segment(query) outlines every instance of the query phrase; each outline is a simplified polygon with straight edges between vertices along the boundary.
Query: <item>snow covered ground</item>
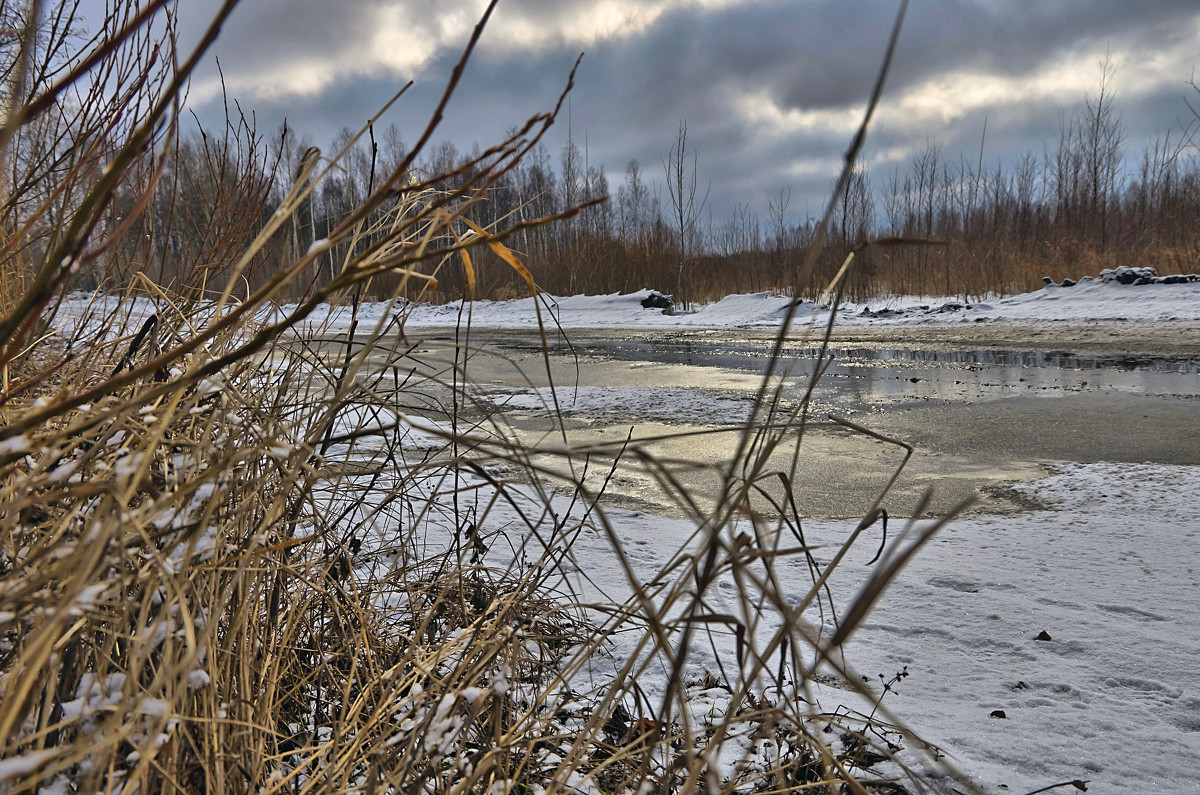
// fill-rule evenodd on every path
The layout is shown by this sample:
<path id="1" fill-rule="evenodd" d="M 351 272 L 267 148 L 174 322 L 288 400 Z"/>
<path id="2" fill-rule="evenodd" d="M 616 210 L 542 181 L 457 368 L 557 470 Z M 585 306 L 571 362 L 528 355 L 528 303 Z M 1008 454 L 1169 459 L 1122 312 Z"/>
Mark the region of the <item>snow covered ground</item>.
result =
<path id="1" fill-rule="evenodd" d="M 356 319 L 348 306 L 320 306 L 300 324 L 300 329 L 345 332 L 357 318 L 359 333 L 387 327 L 402 316 L 407 328 L 452 326 L 469 320 L 474 326 L 496 328 L 535 328 L 540 317 L 547 328 L 777 329 L 792 300 L 774 293 L 734 295 L 675 314 L 644 308 L 641 303 L 655 291 L 645 289 L 627 294 L 558 297 L 546 294 L 533 298 L 499 301 L 452 302 L 438 305 L 383 301 L 360 305 Z M 974 302 L 947 297 L 895 297 L 862 303 L 847 302 L 839 309 L 838 327 L 890 325 L 940 325 L 966 323 L 996 323 L 1007 324 L 1125 322 L 1152 323 L 1200 323 L 1200 280 L 1180 283 L 1123 284 L 1115 278 L 1085 278 L 1071 287 L 1050 284 L 1034 292 Z M 163 310 L 148 299 L 124 300 L 114 294 L 75 294 L 65 301 L 58 316 L 58 327 L 72 330 L 81 318 L 89 318 L 94 326 L 112 327 L 108 314 L 120 307 L 119 324 L 132 329 L 156 310 Z M 815 302 L 804 302 L 797 308 L 794 323 L 827 322 L 830 310 Z M 293 303 L 279 306 L 272 319 L 280 319 L 297 308 Z M 201 309 L 190 314 L 188 321 L 199 325 L 207 315 Z"/>
<path id="2" fill-rule="evenodd" d="M 1091 793 L 1200 792 L 1200 591 L 1195 552 L 1200 544 L 1200 468 L 1100 463 L 1073 466 L 1022 487 L 1056 509 L 1006 517 L 974 517 L 953 522 L 909 565 L 847 647 L 848 661 L 875 684 L 906 667 L 909 675 L 888 694 L 884 702 L 986 792 L 1023 792 L 1074 779 L 1089 779 Z M 1130 285 L 1096 279 L 971 305 L 949 299 L 900 299 L 843 307 L 838 325 L 1129 323 L 1192 323 L 1200 321 L 1200 283 Z M 567 328 L 768 328 L 778 325 L 789 299 L 765 294 L 728 297 L 690 314 L 666 315 L 640 307 L 649 290 L 629 295 L 545 298 L 542 315 Z M 638 512 L 612 511 L 609 517 L 619 529 L 627 556 L 644 576 L 651 577 L 692 528 L 686 523 Z M 528 328 L 537 320 L 531 299 L 501 303 L 475 302 L 470 321 L 477 326 Z M 623 579 L 604 541 L 583 535 L 575 543 L 593 581 L 619 590 Z M 862 548 L 832 582 L 836 602 L 846 604 L 862 583 L 853 579 L 874 551 Z M 692 422 L 700 400 L 649 398 L 648 416 Z M 460 305 L 414 307 L 407 320 L 410 327 L 455 323 Z M 840 543 L 850 528 L 843 522 L 807 523 L 809 541 Z M 828 686 L 820 691 L 823 708 L 856 703 L 851 694 Z M 605 397 L 593 389 L 570 395 L 573 405 L 605 406 Z M 796 322 L 827 319 L 827 311 L 805 303 Z M 529 393 L 506 398 L 530 409 L 546 395 Z M 340 327 L 348 316 L 334 308 L 327 318 Z M 804 572 L 796 568 L 797 589 L 804 588 Z M 643 684 L 651 694 L 665 682 Z"/>
<path id="3" fill-rule="evenodd" d="M 954 521 L 911 563 L 848 645 L 848 661 L 873 682 L 907 667 L 908 674 L 883 702 L 987 792 L 1024 792 L 1074 779 L 1088 779 L 1091 793 L 1200 792 L 1200 504 L 1200 467 L 1094 463 L 1067 465 L 1051 476 L 1022 486 L 1055 508 L 1008 517 L 975 517 Z M 1125 284 L 1095 278 L 1069 287 L 1051 285 L 1031 293 L 970 304 L 947 298 L 901 298 L 842 307 L 838 325 L 1132 323 L 1178 325 L 1200 323 L 1200 282 Z M 752 329 L 777 327 L 790 299 L 770 294 L 731 296 L 687 314 L 666 315 L 640 306 L 649 290 L 628 295 L 540 297 L 547 326 L 570 328 Z M 651 577 L 693 528 L 687 522 L 614 509 L 608 513 L 636 570 Z M 533 300 L 406 307 L 408 328 L 454 325 L 467 311 L 474 326 L 532 329 L 537 320 Z M 625 580 L 606 540 L 582 534 L 574 551 L 595 584 L 619 591 Z M 742 412 L 745 407 L 644 395 L 647 413 L 661 421 L 698 422 L 704 409 Z M 831 583 L 839 604 L 851 599 L 870 570 L 865 565 L 873 550 L 857 549 Z M 305 321 L 308 328 L 336 331 L 350 327 L 349 308 L 323 307 Z M 403 307 L 384 303 L 360 306 L 360 330 L 386 325 Z M 809 541 L 839 543 L 851 525 L 827 521 L 806 523 Z M 502 405 L 536 407 L 543 393 L 488 396 Z M 828 310 L 808 302 L 798 308 L 796 323 L 827 320 Z M 851 694 L 830 686 L 821 689 L 823 707 L 854 700 Z M 603 394 L 593 389 L 574 396 L 580 405 L 606 405 Z M 82 317 L 85 300 L 69 303 L 63 317 Z M 135 305 L 131 323 L 154 310 L 145 303 Z M 649 694 L 666 684 L 641 682 Z M 805 572 L 796 568 L 797 587 L 803 589 Z M 437 446 L 417 431 L 423 446 Z"/>
<path id="4" fill-rule="evenodd" d="M 1020 487 L 1053 507 L 1012 517 L 976 516 L 953 521 L 905 568 L 845 648 L 847 663 L 880 691 L 880 682 L 905 669 L 908 675 L 882 698 L 888 709 L 985 793 L 1026 792 L 1065 781 L 1086 780 L 1093 793 L 1200 793 L 1200 666 L 1195 659 L 1200 640 L 1195 549 L 1200 545 L 1200 467 L 1097 463 L 1072 465 Z M 694 523 L 620 508 L 606 511 L 628 565 L 643 583 L 658 577 L 665 564 L 693 542 Z M 571 539 L 572 589 L 585 600 L 623 602 L 631 594 L 627 577 L 604 532 L 585 528 Z M 876 543 L 870 540 L 854 547 L 830 581 L 834 604 L 844 609 L 870 575 Z M 734 633 L 718 627 L 694 651 L 683 681 L 694 681 L 738 653 Z M 805 538 L 824 564 L 851 531 L 852 522 L 805 521 Z M 868 714 L 874 706 L 830 676 L 815 688 L 821 712 L 844 708 Z M 740 613 L 738 590 L 724 579 L 708 592 L 705 605 L 715 612 Z M 784 586 L 802 595 L 811 584 L 806 566 L 797 557 L 776 570 Z M 936 778 L 945 771 L 920 753 L 916 741 L 904 739 L 901 759 Z M 652 670 L 638 676 L 638 686 L 653 703 L 667 690 L 667 673 Z M 618 637 L 610 662 L 598 661 L 593 685 L 613 673 L 627 651 Z M 724 709 L 722 691 L 697 693 L 698 712 Z M 437 440 L 419 429 L 405 447 L 432 450 Z M 488 525 L 520 525 L 499 505 Z M 764 615 L 757 635 L 764 638 L 780 624 L 776 616 Z M 573 508 L 565 496 L 554 501 L 564 525 Z M 836 627 L 827 615 L 822 630 L 830 634 Z"/>
<path id="5" fill-rule="evenodd" d="M 1200 793 L 1200 613 L 1197 594 L 1200 565 L 1192 552 L 1200 543 L 1200 468 L 1120 464 L 1075 465 L 1024 488 L 1056 504 L 1056 510 L 1002 518 L 972 518 L 951 522 L 906 568 L 846 648 L 847 661 L 875 684 L 906 667 L 909 675 L 884 697 L 883 703 L 986 792 L 1025 792 L 1072 779 L 1090 780 L 1090 793 Z M 651 577 L 688 530 L 687 523 L 619 510 L 610 514 L 640 575 Z M 876 551 L 868 544 L 853 552 L 831 582 L 836 604 L 846 605 L 870 570 L 864 564 Z M 576 543 L 593 579 L 619 589 L 620 574 L 601 567 L 613 554 L 584 534 Z M 809 523 L 804 526 L 809 543 L 839 545 L 851 528 L 843 522 Z M 857 704 L 852 694 L 830 687 L 818 689 L 822 708 Z M 807 587 L 806 573 L 799 566 L 781 575 L 794 577 L 799 593 Z M 651 695 L 665 683 L 639 682 Z M 734 654 L 732 636 L 724 653 Z"/>
<path id="6" fill-rule="evenodd" d="M 848 658 L 864 674 L 890 676 L 906 664 L 911 675 L 886 696 L 892 709 L 944 752 L 986 792 L 1024 792 L 1066 780 L 1087 779 L 1094 793 L 1200 792 L 1200 597 L 1197 592 L 1200 569 L 1195 553 L 1200 543 L 1200 468 L 1119 464 L 1075 465 L 1024 488 L 1057 504 L 1057 510 L 1003 518 L 976 518 L 952 522 L 904 571 L 847 649 Z M 1006 718 L 990 717 L 998 709 Z"/>
<path id="7" fill-rule="evenodd" d="M 972 302 L 942 297 L 897 297 L 864 303 L 847 303 L 840 309 L 838 322 L 841 327 L 894 324 L 1011 323 L 1127 321 L 1144 322 L 1200 322 L 1200 283 L 1125 285 L 1115 280 L 1085 279 L 1070 287 L 1050 285 L 1031 293 Z M 540 297 L 542 318 L 548 328 L 607 328 L 722 329 L 778 327 L 791 299 L 769 293 L 728 296 L 716 302 L 698 306 L 694 312 L 665 315 L 658 309 L 644 309 L 641 304 L 653 291 L 643 290 L 634 293 L 599 296 Z M 454 325 L 461 318 L 477 326 L 501 328 L 530 328 L 539 320 L 532 298 L 507 301 L 476 301 L 464 307 L 460 300 L 442 305 L 417 305 L 410 307 L 405 325 L 412 327 Z M 352 316 L 347 307 L 330 307 L 315 313 L 307 322 L 315 327 L 327 324 L 330 330 L 345 330 Z M 401 307 L 382 303 L 365 305 L 360 309 L 359 324 L 364 330 L 400 311 Z M 808 301 L 799 307 L 794 322 L 827 321 L 828 310 Z"/>

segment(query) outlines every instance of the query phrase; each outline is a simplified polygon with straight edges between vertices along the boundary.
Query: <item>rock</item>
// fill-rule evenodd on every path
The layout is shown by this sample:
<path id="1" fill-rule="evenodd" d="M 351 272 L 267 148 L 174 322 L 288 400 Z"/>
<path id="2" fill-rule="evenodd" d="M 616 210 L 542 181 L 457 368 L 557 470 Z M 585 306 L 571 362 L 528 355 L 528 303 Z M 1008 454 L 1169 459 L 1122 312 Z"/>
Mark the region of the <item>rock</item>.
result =
<path id="1" fill-rule="evenodd" d="M 990 717 L 998 719 L 1006 719 L 1007 716 L 1004 710 L 997 709 L 990 713 Z"/>
<path id="2" fill-rule="evenodd" d="M 646 309 L 660 309 L 665 311 L 669 311 L 673 309 L 673 300 L 671 296 L 667 296 L 655 291 L 641 301 L 642 307 Z"/>
<path id="3" fill-rule="evenodd" d="M 1045 276 L 1041 278 L 1046 286 L 1054 285 L 1055 283 L 1049 276 Z"/>
<path id="4" fill-rule="evenodd" d="M 1035 637 L 1035 640 L 1040 641 L 1051 641 L 1052 639 L 1049 633 L 1043 630 Z"/>
<path id="5" fill-rule="evenodd" d="M 1103 281 L 1108 282 L 1115 281 L 1120 284 L 1127 285 L 1149 284 L 1154 282 L 1157 277 L 1155 269 L 1148 267 L 1136 267 L 1120 266 L 1115 269 L 1102 269 L 1100 276 Z"/>
<path id="6" fill-rule="evenodd" d="M 1065 288 L 1074 286 L 1078 283 L 1073 280 L 1068 278 L 1064 278 L 1060 286 Z"/>
<path id="7" fill-rule="evenodd" d="M 861 316 L 872 318 L 888 318 L 901 316 L 905 314 L 904 310 L 888 308 L 884 308 L 877 310 L 871 310 L 868 306 L 864 306 L 860 313 Z"/>
<path id="8" fill-rule="evenodd" d="M 1100 279 L 1105 282 L 1116 282 L 1123 285 L 1139 286 L 1153 284 L 1160 284 L 1169 285 L 1190 283 L 1200 281 L 1200 274 L 1175 274 L 1164 276 L 1158 276 L 1155 269 L 1150 267 L 1133 267 L 1121 266 L 1114 269 L 1105 269 L 1101 271 Z M 1082 281 L 1090 281 L 1092 277 L 1083 277 Z"/>

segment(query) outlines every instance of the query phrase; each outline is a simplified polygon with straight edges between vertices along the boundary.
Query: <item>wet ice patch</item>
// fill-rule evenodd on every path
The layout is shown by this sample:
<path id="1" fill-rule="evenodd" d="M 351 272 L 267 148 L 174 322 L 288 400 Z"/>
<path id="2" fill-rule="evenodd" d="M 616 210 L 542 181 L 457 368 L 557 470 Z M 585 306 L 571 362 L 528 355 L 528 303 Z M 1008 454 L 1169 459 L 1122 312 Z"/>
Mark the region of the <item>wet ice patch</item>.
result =
<path id="1" fill-rule="evenodd" d="M 481 398 L 509 411 L 526 411 L 542 414 L 553 414 L 556 408 L 566 414 L 586 414 L 693 424 L 739 424 L 748 420 L 753 405 L 750 396 L 741 397 L 713 390 L 683 389 L 648 387 L 580 387 L 556 389 L 543 388 L 511 392 L 494 392 L 483 394 Z"/>

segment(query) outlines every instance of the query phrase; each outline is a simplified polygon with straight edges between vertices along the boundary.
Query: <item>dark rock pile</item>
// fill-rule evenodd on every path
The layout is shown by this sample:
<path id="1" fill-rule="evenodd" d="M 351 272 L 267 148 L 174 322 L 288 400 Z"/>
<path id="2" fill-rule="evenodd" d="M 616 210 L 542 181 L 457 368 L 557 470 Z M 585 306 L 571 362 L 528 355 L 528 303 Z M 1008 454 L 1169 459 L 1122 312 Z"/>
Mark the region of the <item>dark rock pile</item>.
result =
<path id="1" fill-rule="evenodd" d="M 1120 266 L 1114 269 L 1105 269 L 1101 271 L 1099 278 L 1100 282 L 1136 286 L 1154 284 L 1181 284 L 1195 282 L 1200 282 L 1200 274 L 1179 274 L 1164 276 L 1158 276 L 1155 269 L 1150 267 L 1136 267 Z M 1071 287 L 1079 283 L 1084 283 L 1096 281 L 1095 277 L 1085 276 L 1078 282 L 1071 279 L 1064 279 L 1060 284 L 1056 283 L 1049 277 L 1042 277 L 1046 286 Z"/>
<path id="2" fill-rule="evenodd" d="M 672 296 L 664 295 L 654 290 L 645 298 L 641 302 L 642 307 L 646 309 L 659 309 L 664 310 L 664 313 L 669 314 L 673 309 L 673 300 Z"/>
<path id="3" fill-rule="evenodd" d="M 1164 276 L 1158 276 L 1155 269 L 1150 267 L 1131 267 L 1121 266 L 1115 269 L 1106 269 L 1101 271 L 1100 279 L 1105 282 L 1116 282 L 1123 285 L 1169 284 L 1179 284 L 1200 281 L 1200 274 L 1179 274 Z"/>

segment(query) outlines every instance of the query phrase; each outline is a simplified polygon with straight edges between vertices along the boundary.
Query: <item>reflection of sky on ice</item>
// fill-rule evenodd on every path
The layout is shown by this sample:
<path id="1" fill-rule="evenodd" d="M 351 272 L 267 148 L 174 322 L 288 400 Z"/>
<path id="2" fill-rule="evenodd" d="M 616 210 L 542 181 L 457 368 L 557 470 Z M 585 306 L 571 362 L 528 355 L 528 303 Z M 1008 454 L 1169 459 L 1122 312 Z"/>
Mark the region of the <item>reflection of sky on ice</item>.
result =
<path id="1" fill-rule="evenodd" d="M 1133 394 L 1190 396 L 1200 394 L 1200 360 L 1002 351 L 958 351 L 852 348 L 827 350 L 833 358 L 814 391 L 815 403 L 855 410 L 913 400 L 983 400 L 1017 396 L 1038 397 L 1077 393 L 1114 391 Z M 703 339 L 661 339 L 588 340 L 574 345 L 575 353 L 623 363 L 653 362 L 660 365 L 685 365 L 694 369 L 676 371 L 689 388 L 681 390 L 658 389 L 661 400 L 653 400 L 654 393 L 625 393 L 609 388 L 579 396 L 573 405 L 561 397 L 572 393 L 560 388 L 560 401 L 565 409 L 603 408 L 612 412 L 626 407 L 631 414 L 645 407 L 647 416 L 666 418 L 677 408 L 677 419 L 690 418 L 699 406 L 685 394 L 704 394 L 704 385 L 734 387 L 730 372 L 761 373 L 769 359 L 771 341 L 738 339 L 733 333 Z M 791 357 L 784 397 L 794 403 L 804 398 L 820 349 L 807 348 L 787 350 Z M 743 388 L 739 393 L 749 397 L 751 393 Z"/>

